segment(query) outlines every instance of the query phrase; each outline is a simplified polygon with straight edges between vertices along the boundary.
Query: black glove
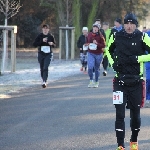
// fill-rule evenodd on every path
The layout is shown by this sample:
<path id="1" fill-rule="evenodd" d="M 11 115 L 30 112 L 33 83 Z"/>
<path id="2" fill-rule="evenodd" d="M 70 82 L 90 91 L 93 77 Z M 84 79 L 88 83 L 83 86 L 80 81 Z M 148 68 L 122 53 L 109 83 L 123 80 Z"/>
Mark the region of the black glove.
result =
<path id="1" fill-rule="evenodd" d="M 116 63 L 115 62 L 112 66 L 114 70 L 114 71 L 119 72 L 121 72 L 122 68 L 122 65 Z"/>
<path id="2" fill-rule="evenodd" d="M 134 55 L 130 56 L 129 57 L 129 63 L 138 63 L 138 56 Z"/>

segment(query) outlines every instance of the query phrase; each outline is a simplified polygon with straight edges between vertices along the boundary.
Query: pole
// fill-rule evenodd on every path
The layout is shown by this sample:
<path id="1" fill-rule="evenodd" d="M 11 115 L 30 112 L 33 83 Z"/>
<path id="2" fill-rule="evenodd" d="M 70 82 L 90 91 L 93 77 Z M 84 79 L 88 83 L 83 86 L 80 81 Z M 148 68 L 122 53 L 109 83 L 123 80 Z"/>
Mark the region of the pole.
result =
<path id="1" fill-rule="evenodd" d="M 68 46 L 69 48 L 68 39 L 68 30 L 66 28 L 66 60 L 68 60 L 69 49 Z M 68 27 L 68 21 L 69 17 L 68 4 L 68 0 L 67 0 L 66 4 L 67 10 L 67 23 L 66 27 Z"/>
<path id="2" fill-rule="evenodd" d="M 68 60 L 69 49 L 68 46 L 69 48 L 68 41 L 68 30 L 66 28 L 66 60 Z M 65 26 L 68 27 L 68 25 Z"/>
<path id="3" fill-rule="evenodd" d="M 72 31 L 71 38 L 71 59 L 74 59 L 75 55 L 75 29 L 72 29 L 71 33 Z"/>
<path id="4" fill-rule="evenodd" d="M 15 34 L 13 29 L 11 32 L 11 72 L 15 72 L 16 70 L 16 32 Z"/>
<path id="5" fill-rule="evenodd" d="M 6 29 L 4 29 L 3 32 L 3 53 L 2 60 L 1 73 L 3 74 L 5 70 L 5 66 L 6 64 L 5 65 L 6 59 Z"/>
<path id="6" fill-rule="evenodd" d="M 6 59 L 5 61 L 6 61 L 5 65 L 6 69 L 8 65 L 8 30 L 6 30 L 6 57 L 5 55 Z M 9 25 L 8 24 L 8 9 L 9 11 L 8 4 L 8 0 L 6 0 L 6 13 L 5 22 L 5 26 Z"/>
<path id="7" fill-rule="evenodd" d="M 5 69 L 5 68 L 7 65 L 8 53 L 7 48 L 8 50 L 8 32 L 5 28 L 5 30 L 3 30 L 3 52 L 2 65 L 1 72 L 4 73 Z M 6 7 L 5 18 L 5 25 L 6 27 L 8 23 L 7 19 L 8 21 L 7 17 L 8 13 L 8 0 L 6 0 L 5 7 Z"/>
<path id="8" fill-rule="evenodd" d="M 62 57 L 62 29 L 59 29 L 59 48 L 60 46 L 59 53 L 59 59 L 63 58 Z"/>

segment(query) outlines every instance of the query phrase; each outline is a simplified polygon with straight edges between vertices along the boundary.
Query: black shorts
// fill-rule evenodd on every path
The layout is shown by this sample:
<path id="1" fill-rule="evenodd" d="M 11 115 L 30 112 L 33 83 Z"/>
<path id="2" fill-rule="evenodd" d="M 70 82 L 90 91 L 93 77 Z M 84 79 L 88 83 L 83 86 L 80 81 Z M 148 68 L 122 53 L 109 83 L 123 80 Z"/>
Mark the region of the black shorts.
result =
<path id="1" fill-rule="evenodd" d="M 113 92 L 119 91 L 123 92 L 123 103 L 125 106 L 127 102 L 128 103 L 128 107 L 131 109 L 133 108 L 135 109 L 141 107 L 142 102 L 145 97 L 145 81 L 141 79 L 139 81 L 136 85 L 132 86 L 126 86 L 122 85 L 119 83 L 119 79 L 115 77 L 113 81 Z"/>

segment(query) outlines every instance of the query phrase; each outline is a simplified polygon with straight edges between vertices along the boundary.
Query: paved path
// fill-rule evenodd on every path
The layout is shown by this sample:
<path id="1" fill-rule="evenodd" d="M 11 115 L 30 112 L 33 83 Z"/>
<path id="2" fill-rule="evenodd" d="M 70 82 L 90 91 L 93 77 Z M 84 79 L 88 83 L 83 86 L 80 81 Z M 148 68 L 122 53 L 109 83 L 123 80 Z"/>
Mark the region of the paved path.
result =
<path id="1" fill-rule="evenodd" d="M 44 89 L 40 87 L 35 87 L 21 91 L 18 93 L 12 95 L 12 98 L 8 99 L 0 100 L 0 150 L 116 150 L 116 140 L 114 128 L 115 114 L 115 110 L 112 104 L 112 78 L 114 74 L 111 70 L 106 78 L 101 76 L 99 88 L 87 88 L 88 80 L 87 75 L 83 74 L 77 75 L 59 80 L 56 82 L 49 84 L 48 88 Z M 148 108 L 141 109 L 142 123 L 141 131 L 139 135 L 139 150 L 150 150 L 150 109 Z M 126 112 L 126 149 L 129 150 L 129 140 L 130 136 L 129 119 L 129 109 Z"/>

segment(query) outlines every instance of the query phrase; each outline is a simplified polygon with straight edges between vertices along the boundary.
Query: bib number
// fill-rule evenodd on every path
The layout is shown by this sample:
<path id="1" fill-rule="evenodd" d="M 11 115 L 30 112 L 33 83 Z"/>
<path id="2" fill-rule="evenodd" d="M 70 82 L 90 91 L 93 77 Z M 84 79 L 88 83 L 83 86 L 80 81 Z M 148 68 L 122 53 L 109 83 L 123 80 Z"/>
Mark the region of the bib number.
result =
<path id="1" fill-rule="evenodd" d="M 88 46 L 84 45 L 83 44 L 83 49 L 84 51 L 88 50 Z"/>
<path id="2" fill-rule="evenodd" d="M 93 43 L 90 43 L 89 45 L 89 49 L 92 50 L 97 50 L 97 45 Z"/>
<path id="3" fill-rule="evenodd" d="M 113 92 L 113 104 L 122 104 L 123 102 L 123 92 L 119 91 L 115 91 L 117 92 Z"/>
<path id="4" fill-rule="evenodd" d="M 41 46 L 41 51 L 45 53 L 50 53 L 50 46 Z"/>

